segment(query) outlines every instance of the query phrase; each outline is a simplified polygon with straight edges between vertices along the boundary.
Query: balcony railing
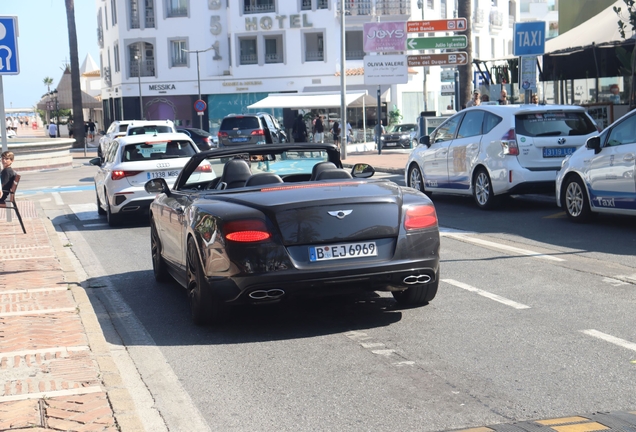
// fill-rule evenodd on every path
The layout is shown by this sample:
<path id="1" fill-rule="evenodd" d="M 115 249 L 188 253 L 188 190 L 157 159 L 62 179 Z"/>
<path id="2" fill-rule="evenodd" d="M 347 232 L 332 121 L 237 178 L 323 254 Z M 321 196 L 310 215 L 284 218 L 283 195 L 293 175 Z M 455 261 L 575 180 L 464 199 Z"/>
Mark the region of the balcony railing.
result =
<path id="1" fill-rule="evenodd" d="M 140 62 L 134 59 L 130 63 L 130 77 L 139 77 L 139 67 L 141 64 L 141 77 L 151 77 L 155 76 L 155 69 L 154 60 L 144 60 Z"/>
<path id="2" fill-rule="evenodd" d="M 372 0 L 354 0 L 352 1 L 346 1 L 345 6 L 345 14 L 349 16 L 362 16 L 371 15 L 373 10 L 372 5 Z"/>
<path id="3" fill-rule="evenodd" d="M 327 0 L 318 0 L 317 7 L 317 9 L 328 9 L 329 7 L 329 1 Z"/>
<path id="4" fill-rule="evenodd" d="M 187 17 L 188 13 L 188 11 L 187 7 L 173 7 L 169 6 L 168 9 L 167 13 L 168 17 Z"/>
<path id="5" fill-rule="evenodd" d="M 490 14 L 489 18 L 490 28 L 493 29 L 501 29 L 503 25 L 503 18 L 504 16 L 502 12 L 495 11 L 491 11 Z"/>
<path id="6" fill-rule="evenodd" d="M 275 6 L 273 2 L 269 4 L 257 5 L 244 5 L 244 14 L 265 13 L 275 12 Z"/>
<path id="7" fill-rule="evenodd" d="M 365 53 L 363 50 L 349 50 L 345 52 L 346 58 L 346 60 L 360 60 L 364 59 Z"/>
<path id="8" fill-rule="evenodd" d="M 410 15 L 411 13 L 410 1 L 406 0 L 376 0 L 376 15 Z"/>
<path id="9" fill-rule="evenodd" d="M 109 85 L 110 85 L 112 81 L 111 76 L 111 68 L 109 67 L 104 67 L 103 70 L 103 80 Z"/>
<path id="10" fill-rule="evenodd" d="M 481 27 L 485 24 L 485 13 L 483 9 L 476 9 L 474 13 L 473 21 L 473 25 Z"/>
<path id="11" fill-rule="evenodd" d="M 265 54 L 265 63 L 270 64 L 278 63 L 282 63 L 283 62 L 283 58 L 282 54 L 276 53 Z"/>
<path id="12" fill-rule="evenodd" d="M 155 20 L 154 13 L 151 12 L 153 11 L 147 11 L 145 19 L 145 28 L 155 28 Z"/>
<path id="13" fill-rule="evenodd" d="M 307 51 L 305 57 L 305 61 L 309 62 L 314 61 L 324 61 L 324 52 L 322 51 Z"/>
<path id="14" fill-rule="evenodd" d="M 243 65 L 251 65 L 256 64 L 258 63 L 258 59 L 256 54 L 248 54 L 246 55 L 240 55 L 240 64 Z"/>

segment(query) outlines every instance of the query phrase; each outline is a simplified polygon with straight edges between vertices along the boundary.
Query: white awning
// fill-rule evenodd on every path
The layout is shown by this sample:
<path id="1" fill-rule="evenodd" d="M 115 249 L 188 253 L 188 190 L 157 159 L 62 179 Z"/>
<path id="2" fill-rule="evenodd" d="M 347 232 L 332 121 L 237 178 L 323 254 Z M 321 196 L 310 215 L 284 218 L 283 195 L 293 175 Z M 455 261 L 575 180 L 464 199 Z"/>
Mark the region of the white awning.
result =
<path id="1" fill-rule="evenodd" d="M 266 98 L 246 107 L 252 109 L 279 108 L 302 109 L 339 108 L 341 105 L 341 96 L 340 92 L 315 94 L 307 93 L 283 93 L 269 94 Z M 363 106 L 363 102 L 365 106 L 373 106 L 377 103 L 376 98 L 361 92 L 347 93 L 345 98 L 346 106 Z"/>

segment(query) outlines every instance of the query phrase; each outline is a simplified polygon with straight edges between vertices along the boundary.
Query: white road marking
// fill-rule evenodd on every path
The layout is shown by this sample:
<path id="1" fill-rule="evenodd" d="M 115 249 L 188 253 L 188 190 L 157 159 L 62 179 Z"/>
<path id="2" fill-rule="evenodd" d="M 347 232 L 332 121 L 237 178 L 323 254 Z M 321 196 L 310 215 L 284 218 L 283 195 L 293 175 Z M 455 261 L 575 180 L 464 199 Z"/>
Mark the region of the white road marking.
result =
<path id="1" fill-rule="evenodd" d="M 636 351 L 636 343 L 631 342 L 626 340 L 609 335 L 593 329 L 589 329 L 587 330 L 582 330 L 583 333 L 596 338 L 601 339 L 621 347 L 634 351 Z"/>
<path id="2" fill-rule="evenodd" d="M 52 391 L 46 392 L 32 393 L 10 396 L 6 396 L 0 397 L 0 403 L 4 402 L 33 399 L 50 398 L 62 396 L 76 395 L 94 393 L 103 391 L 100 386 L 93 386 L 89 387 L 85 387 L 68 390 Z"/>
<path id="3" fill-rule="evenodd" d="M 535 258 L 561 262 L 565 261 L 564 259 L 529 250 L 506 245 L 474 237 L 470 237 L 464 234 L 458 234 L 447 232 L 440 232 L 440 235 L 446 237 L 453 238 L 460 241 L 463 241 L 475 244 L 515 253 Z"/>
<path id="4" fill-rule="evenodd" d="M 625 285 L 629 285 L 629 283 L 617 279 L 606 277 L 602 279 L 602 281 L 616 287 L 617 286 Z"/>
<path id="5" fill-rule="evenodd" d="M 386 345 L 382 343 L 361 343 L 360 345 L 364 348 L 374 348 L 383 347 Z"/>
<path id="6" fill-rule="evenodd" d="M 395 350 L 391 349 L 386 349 L 384 350 L 374 350 L 371 352 L 378 355 L 382 355 L 387 356 L 394 354 L 392 353 L 395 353 Z"/>
<path id="7" fill-rule="evenodd" d="M 59 192 L 52 192 L 51 194 L 56 204 L 61 206 L 64 205 L 64 202 Z"/>
<path id="8" fill-rule="evenodd" d="M 462 230 L 450 228 L 440 227 L 439 228 L 440 233 L 445 233 L 464 234 L 478 234 L 475 232 Z"/>
<path id="9" fill-rule="evenodd" d="M 41 199 L 38 201 L 43 202 L 50 202 L 51 200 L 51 198 L 43 198 L 45 199 Z"/>
<path id="10" fill-rule="evenodd" d="M 357 331 L 351 331 L 349 332 L 344 335 L 353 340 L 364 340 L 373 339 L 365 333 Z"/>
<path id="11" fill-rule="evenodd" d="M 406 365 L 407 366 L 411 366 L 415 364 L 415 362 L 413 361 L 399 361 L 401 362 L 392 363 L 396 366 L 402 366 Z"/>
<path id="12" fill-rule="evenodd" d="M 469 291 L 474 292 L 482 296 L 501 303 L 516 309 L 529 309 L 530 306 L 525 305 L 489 292 L 480 289 L 464 283 L 450 279 L 442 279 L 443 282 L 450 284 Z"/>
<path id="13" fill-rule="evenodd" d="M 97 212 L 97 207 L 96 203 L 87 203 L 83 204 L 69 204 L 69 207 L 78 218 L 83 221 L 86 220 L 92 220 L 99 219 L 99 216 Z"/>

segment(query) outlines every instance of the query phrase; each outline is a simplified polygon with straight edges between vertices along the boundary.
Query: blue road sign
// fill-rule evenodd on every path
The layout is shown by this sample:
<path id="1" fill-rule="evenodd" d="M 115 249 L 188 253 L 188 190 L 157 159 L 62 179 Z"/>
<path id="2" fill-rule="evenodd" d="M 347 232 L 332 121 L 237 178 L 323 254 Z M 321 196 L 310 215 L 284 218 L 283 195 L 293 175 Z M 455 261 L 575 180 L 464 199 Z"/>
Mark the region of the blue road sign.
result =
<path id="1" fill-rule="evenodd" d="M 4 16 L 0 16 L 0 75 L 15 75 L 19 74 L 18 44 L 17 43 L 17 17 Z"/>
<path id="2" fill-rule="evenodd" d="M 544 54 L 545 48 L 545 22 L 541 21 L 535 21 L 531 22 L 527 22 L 515 23 L 514 36 L 514 45 L 513 54 L 516 56 L 539 55 Z"/>

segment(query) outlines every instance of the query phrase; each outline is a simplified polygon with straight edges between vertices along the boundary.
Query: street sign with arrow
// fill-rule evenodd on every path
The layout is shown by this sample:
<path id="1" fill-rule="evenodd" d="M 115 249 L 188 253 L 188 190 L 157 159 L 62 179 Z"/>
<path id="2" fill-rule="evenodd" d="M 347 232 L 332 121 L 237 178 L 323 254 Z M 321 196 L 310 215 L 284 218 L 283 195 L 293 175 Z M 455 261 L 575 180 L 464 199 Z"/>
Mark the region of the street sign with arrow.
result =
<path id="1" fill-rule="evenodd" d="M 458 36 L 429 37 L 413 38 L 407 38 L 406 43 L 406 50 L 412 50 L 437 49 L 459 49 L 467 47 L 467 37 L 463 34 Z"/>
<path id="2" fill-rule="evenodd" d="M 409 55 L 407 59 L 409 67 L 426 66 L 450 66 L 463 65 L 467 64 L 467 52 L 453 52 L 451 53 L 434 54 L 424 55 Z"/>
<path id="3" fill-rule="evenodd" d="M 454 19 L 431 20 L 427 21 L 407 21 L 407 33 L 416 33 L 442 31 L 454 31 L 459 32 L 467 30 L 467 22 L 466 18 L 458 18 Z"/>

